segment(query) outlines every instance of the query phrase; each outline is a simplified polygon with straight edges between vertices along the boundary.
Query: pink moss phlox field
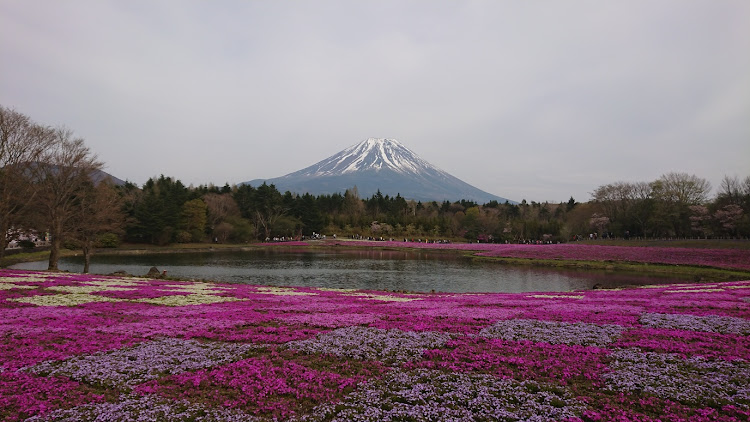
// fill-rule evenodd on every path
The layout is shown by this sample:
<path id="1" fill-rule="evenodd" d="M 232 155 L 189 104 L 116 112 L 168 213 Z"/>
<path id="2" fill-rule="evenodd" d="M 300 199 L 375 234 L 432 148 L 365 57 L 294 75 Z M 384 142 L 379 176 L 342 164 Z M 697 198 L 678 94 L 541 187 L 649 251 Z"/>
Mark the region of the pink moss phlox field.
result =
<path id="1" fill-rule="evenodd" d="M 750 415 L 750 281 L 650 286 L 626 289 L 565 292 L 458 294 L 420 294 L 155 280 L 60 273 L 0 270 L 0 420 L 59 421 L 130 420 L 285 421 L 477 420 L 592 421 L 747 421 Z"/>
<path id="2" fill-rule="evenodd" d="M 17 421 L 33 415 L 61 408 L 72 407 L 80 404 L 103 401 L 103 396 L 94 393 L 92 389 L 63 377 L 40 377 L 22 372 L 0 372 L 0 420 L 11 421 Z"/>
<path id="3" fill-rule="evenodd" d="M 345 392 L 350 391 L 358 384 L 385 371 L 378 362 L 372 362 L 353 370 L 347 361 L 335 362 L 329 368 L 342 373 L 311 368 L 316 362 L 306 362 L 295 359 L 292 354 L 286 359 L 274 351 L 269 355 L 246 359 L 212 369 L 181 374 L 146 383 L 138 387 L 138 391 L 145 393 L 155 393 L 182 399 L 190 399 L 230 408 L 239 408 L 248 413 L 271 415 L 279 417 L 288 416 L 311 403 L 324 403 L 343 396 Z"/>
<path id="4" fill-rule="evenodd" d="M 547 244 L 540 245 L 530 244 L 448 244 L 388 241 L 384 242 L 366 242 L 344 242 L 348 246 L 355 245 L 377 247 L 397 247 L 476 251 L 478 256 L 488 256 L 512 258 L 588 261 L 613 261 L 657 263 L 675 265 L 691 265 L 750 270 L 750 250 L 734 249 L 669 248 L 665 247 L 641 247 L 588 245 L 584 243 Z"/>

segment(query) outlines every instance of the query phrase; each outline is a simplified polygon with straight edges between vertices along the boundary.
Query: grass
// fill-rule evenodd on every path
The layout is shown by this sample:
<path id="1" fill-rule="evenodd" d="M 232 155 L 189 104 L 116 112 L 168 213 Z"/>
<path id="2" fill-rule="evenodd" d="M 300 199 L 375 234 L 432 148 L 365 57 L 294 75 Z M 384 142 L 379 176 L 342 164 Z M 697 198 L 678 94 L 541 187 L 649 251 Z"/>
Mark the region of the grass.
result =
<path id="1" fill-rule="evenodd" d="M 27 262 L 46 260 L 49 258 L 49 251 L 41 251 L 39 252 L 27 252 L 15 254 L 8 256 L 3 257 L 0 261 L 0 268 L 4 268 L 18 263 Z"/>

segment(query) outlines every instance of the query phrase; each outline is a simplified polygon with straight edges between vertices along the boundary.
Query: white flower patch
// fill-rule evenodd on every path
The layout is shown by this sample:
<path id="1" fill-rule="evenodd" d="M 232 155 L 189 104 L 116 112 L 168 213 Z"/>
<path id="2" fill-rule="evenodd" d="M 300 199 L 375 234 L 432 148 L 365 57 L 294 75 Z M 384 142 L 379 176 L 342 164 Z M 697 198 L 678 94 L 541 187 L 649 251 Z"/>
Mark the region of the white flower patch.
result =
<path id="1" fill-rule="evenodd" d="M 356 297 L 361 299 L 382 301 L 389 302 L 409 302 L 423 299 L 419 297 L 409 297 L 395 296 L 379 294 L 367 294 L 363 293 L 361 294 L 345 294 L 344 296 Z"/>
<path id="2" fill-rule="evenodd" d="M 23 303 L 27 303 L 39 306 L 75 306 L 88 303 L 99 302 L 120 302 L 124 300 L 95 295 L 80 293 L 71 293 L 73 294 L 41 295 L 18 298 L 6 299 L 8 300 Z"/>
<path id="3" fill-rule="evenodd" d="M 692 289 L 670 290 L 665 290 L 664 293 L 708 293 L 721 292 L 725 291 L 724 289 L 720 288 L 707 288 L 703 289 Z"/>
<path id="4" fill-rule="evenodd" d="M 4 282 L 0 282 L 0 290 L 22 289 L 35 289 L 38 287 L 36 286 L 21 285 L 2 281 Z"/>
<path id="5" fill-rule="evenodd" d="M 297 291 L 293 289 L 289 288 L 273 287 L 258 287 L 255 292 L 261 294 L 266 294 L 282 296 L 313 296 L 319 294 L 312 292 L 307 292 Z"/>
<path id="6" fill-rule="evenodd" d="M 0 283 L 4 282 L 15 283 L 19 282 L 32 283 L 41 283 L 49 281 L 47 278 L 38 276 L 12 276 L 10 277 L 4 277 L 0 278 Z"/>
<path id="7" fill-rule="evenodd" d="M 106 280 L 88 280 L 84 283 L 87 285 L 97 286 L 104 287 L 139 287 L 147 284 L 147 280 L 138 281 L 128 280 L 108 279 Z"/>
<path id="8" fill-rule="evenodd" d="M 162 291 L 167 293 L 188 294 L 209 294 L 207 295 L 215 294 L 226 293 L 226 290 L 214 289 L 188 288 L 190 287 L 183 288 L 177 287 L 169 287 L 169 288 L 158 286 L 155 290 Z"/>
<path id="9" fill-rule="evenodd" d="M 209 294 L 222 293 L 235 289 L 232 287 L 222 287 L 215 284 L 203 283 L 192 283 L 190 284 L 170 284 L 156 287 L 159 289 L 180 292 L 204 294 Z"/>
<path id="10" fill-rule="evenodd" d="M 532 298 L 554 299 L 583 299 L 586 297 L 582 295 L 553 295 L 537 294 L 535 295 L 529 295 L 525 297 Z"/>
<path id="11" fill-rule="evenodd" d="M 315 290 L 326 292 L 337 292 L 348 293 L 357 291 L 357 289 L 353 289 L 335 288 L 331 288 L 317 287 L 319 288 L 315 288 Z"/>
<path id="12" fill-rule="evenodd" d="M 115 287 L 93 286 L 86 285 L 82 286 L 55 286 L 47 287 L 48 290 L 59 292 L 77 294 L 88 294 L 101 292 L 118 291 L 132 291 L 132 288 L 122 287 Z"/>
<path id="13" fill-rule="evenodd" d="M 648 285 L 640 286 L 637 288 L 646 289 L 653 289 L 669 287 L 674 288 L 676 288 L 694 286 L 690 284 L 671 284 L 667 285 Z"/>
<path id="14" fill-rule="evenodd" d="M 697 293 L 706 292 L 704 293 L 720 292 L 724 291 L 724 287 L 714 283 L 715 284 L 703 284 L 683 285 L 679 285 L 674 289 L 675 285 L 668 286 L 671 290 L 665 290 L 665 293 Z"/>
<path id="15" fill-rule="evenodd" d="M 164 296 L 160 297 L 131 300 L 133 302 L 147 303 L 151 304 L 169 306 L 177 306 L 198 305 L 218 303 L 237 301 L 245 300 L 240 298 L 218 296 L 207 294 L 193 293 L 195 294 L 180 295 Z"/>
<path id="16" fill-rule="evenodd" d="M 18 282 L 26 282 L 25 277 L 4 277 L 0 278 L 0 285 L 6 283 L 10 284 Z"/>
<path id="17" fill-rule="evenodd" d="M 732 285 L 728 286 L 724 286 L 728 289 L 745 289 L 750 288 L 750 285 Z"/>

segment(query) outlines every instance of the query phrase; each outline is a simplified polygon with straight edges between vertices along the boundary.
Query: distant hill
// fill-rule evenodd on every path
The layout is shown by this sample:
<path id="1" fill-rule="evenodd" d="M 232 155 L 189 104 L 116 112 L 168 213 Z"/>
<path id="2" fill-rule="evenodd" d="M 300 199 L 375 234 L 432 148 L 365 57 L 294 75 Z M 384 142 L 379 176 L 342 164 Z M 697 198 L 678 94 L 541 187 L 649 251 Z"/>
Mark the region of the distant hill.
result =
<path id="1" fill-rule="evenodd" d="M 123 186 L 126 182 L 106 172 L 101 170 L 96 170 L 92 175 L 92 181 L 97 184 L 105 180 L 112 184 L 116 186 Z"/>
<path id="2" fill-rule="evenodd" d="M 481 204 L 494 200 L 502 203 L 506 201 L 515 202 L 489 193 L 472 186 L 425 161 L 396 140 L 371 138 L 344 150 L 311 166 L 284 176 L 270 179 L 258 179 L 243 183 L 258 187 L 261 183 L 274 184 L 280 192 L 288 191 L 301 194 L 308 193 L 315 195 L 341 193 L 356 186 L 362 198 L 370 197 L 379 190 L 384 195 L 395 196 L 399 193 L 403 198 L 424 201 L 441 201 L 471 200 Z"/>
<path id="3" fill-rule="evenodd" d="M 112 184 L 116 186 L 122 186 L 126 184 L 126 182 L 102 170 L 96 170 L 92 173 L 91 178 L 92 182 L 96 185 L 103 181 L 107 181 Z M 56 173 L 58 168 L 57 166 L 38 162 L 32 162 L 28 164 L 31 168 L 41 169 L 39 168 L 45 168 L 42 166 L 47 166 L 51 169 L 52 173 Z M 29 176 L 33 177 L 31 170 L 27 170 Z"/>

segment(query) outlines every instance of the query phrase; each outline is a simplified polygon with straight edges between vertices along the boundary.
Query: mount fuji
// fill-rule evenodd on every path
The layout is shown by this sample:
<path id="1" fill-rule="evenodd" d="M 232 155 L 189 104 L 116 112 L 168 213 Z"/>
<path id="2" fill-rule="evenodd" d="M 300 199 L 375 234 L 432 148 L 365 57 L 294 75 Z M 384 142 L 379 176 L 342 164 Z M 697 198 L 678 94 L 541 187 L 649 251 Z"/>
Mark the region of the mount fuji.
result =
<path id="1" fill-rule="evenodd" d="M 455 201 L 463 199 L 483 204 L 494 200 L 503 203 L 510 200 L 488 193 L 470 185 L 425 161 L 398 141 L 394 139 L 371 138 L 344 150 L 311 166 L 284 176 L 270 179 L 257 179 L 245 183 L 256 187 L 263 183 L 274 184 L 280 192 L 309 193 L 313 195 L 343 193 L 356 185 L 361 198 L 369 198 L 379 190 L 382 194 L 394 196 L 398 194 L 407 199 L 423 201 Z"/>

